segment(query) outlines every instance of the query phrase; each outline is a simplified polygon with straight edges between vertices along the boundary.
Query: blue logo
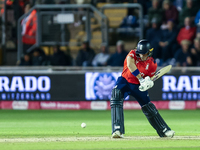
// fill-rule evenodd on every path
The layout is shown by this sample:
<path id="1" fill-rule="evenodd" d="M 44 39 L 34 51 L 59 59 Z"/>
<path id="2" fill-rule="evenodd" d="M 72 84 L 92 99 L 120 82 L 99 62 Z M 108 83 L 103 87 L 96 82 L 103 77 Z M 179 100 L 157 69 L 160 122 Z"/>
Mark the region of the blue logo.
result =
<path id="1" fill-rule="evenodd" d="M 94 72 L 87 72 L 85 75 L 85 99 L 88 100 L 109 100 L 111 98 L 111 94 L 112 90 L 114 87 L 116 83 L 117 79 L 121 74 L 121 72 L 104 73 Z"/>
<path id="2" fill-rule="evenodd" d="M 94 92 L 96 96 L 97 99 L 104 99 L 106 100 L 111 98 L 111 93 L 114 86 L 115 86 L 116 80 L 112 75 L 111 73 L 100 73 L 98 77 L 96 79 L 94 83 Z"/>

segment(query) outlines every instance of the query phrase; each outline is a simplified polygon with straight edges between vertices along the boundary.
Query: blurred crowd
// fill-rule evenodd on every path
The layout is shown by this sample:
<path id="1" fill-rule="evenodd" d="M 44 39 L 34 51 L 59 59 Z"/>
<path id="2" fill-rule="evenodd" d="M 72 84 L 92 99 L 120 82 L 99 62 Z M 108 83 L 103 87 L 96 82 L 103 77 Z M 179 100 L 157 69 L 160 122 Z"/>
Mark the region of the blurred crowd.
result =
<path id="1" fill-rule="evenodd" d="M 58 45 L 54 46 L 53 49 L 53 55 L 45 55 L 44 51 L 39 48 L 35 48 L 32 53 L 25 53 L 23 58 L 18 62 L 17 61 L 17 65 L 22 66 L 38 66 L 42 65 L 63 66 L 108 66 L 106 65 L 113 66 L 123 66 L 124 58 L 125 60 L 127 53 L 128 55 L 128 51 L 124 49 L 124 41 L 120 40 L 116 43 L 116 51 L 114 54 L 110 54 L 108 50 L 108 46 L 106 44 L 102 44 L 98 54 L 95 54 L 95 52 L 90 46 L 89 41 L 85 41 L 82 43 L 82 47 L 78 52 L 77 56 L 74 60 L 68 50 L 68 52 L 64 52 L 60 50 L 60 46 Z"/>
<path id="2" fill-rule="evenodd" d="M 15 19 L 18 20 L 21 15 L 28 12 L 34 4 L 79 4 L 88 3 L 96 6 L 98 2 L 119 3 L 139 3 L 143 6 L 144 20 L 145 27 L 144 28 L 145 33 L 144 37 L 149 41 L 154 50 L 153 56 L 154 58 L 160 66 L 168 64 L 171 64 L 175 66 L 200 66 L 200 0 L 8 0 L 10 6 L 14 7 L 15 15 Z M 59 44 L 53 47 L 54 54 L 50 56 L 46 56 L 44 52 L 39 48 L 35 48 L 31 53 L 27 53 L 27 49 L 31 47 L 36 42 L 35 38 L 37 29 L 36 24 L 36 19 L 37 19 L 35 10 L 22 20 L 22 28 L 24 56 L 17 64 L 24 66 L 52 65 L 56 66 L 123 66 L 123 62 L 127 54 L 131 50 L 125 50 L 125 42 L 121 40 L 117 41 L 116 46 L 116 51 L 113 55 L 109 51 L 109 46 L 103 43 L 102 44 L 98 54 L 90 47 L 90 42 L 85 40 L 82 44 L 82 48 L 79 50 L 76 58 L 72 58 L 70 51 L 65 52 L 61 51 Z M 129 9 L 127 16 L 131 14 L 133 10 Z M 135 47 L 131 48 L 135 50 Z"/>
<path id="3" fill-rule="evenodd" d="M 200 52 L 200 4 L 199 6 L 200 1 L 187 0 L 183 1 L 179 1 L 177 0 L 173 2 L 169 0 L 163 0 L 161 4 L 159 0 L 152 0 L 152 6 L 148 12 L 148 21 L 146 31 L 146 37 L 150 42 L 152 47 L 154 47 L 154 52 L 153 56 L 156 60 L 159 65 L 171 64 L 175 66 L 200 66 L 200 60 L 199 56 Z M 162 7 L 159 6 L 162 5 Z"/>

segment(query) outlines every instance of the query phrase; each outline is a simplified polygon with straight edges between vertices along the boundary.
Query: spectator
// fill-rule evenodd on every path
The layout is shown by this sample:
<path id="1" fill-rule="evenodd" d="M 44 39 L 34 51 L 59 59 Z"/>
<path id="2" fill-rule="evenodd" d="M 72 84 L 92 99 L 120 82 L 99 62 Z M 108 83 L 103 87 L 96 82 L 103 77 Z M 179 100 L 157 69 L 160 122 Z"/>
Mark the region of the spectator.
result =
<path id="1" fill-rule="evenodd" d="M 12 36 L 16 41 L 15 42 L 17 43 L 17 27 L 18 23 L 17 22 L 19 18 L 23 15 L 23 10 L 21 6 L 20 7 L 20 3 L 19 0 L 14 0 L 13 3 L 13 7 L 15 22 L 15 24 L 13 24 L 13 30 L 12 28 L 13 32 Z"/>
<path id="2" fill-rule="evenodd" d="M 79 50 L 76 60 L 76 65 L 79 66 L 92 66 L 92 61 L 95 55 L 95 54 L 94 50 L 89 47 L 89 41 L 85 41 L 84 43 L 83 41 L 82 49 Z"/>
<path id="3" fill-rule="evenodd" d="M 194 66 L 198 66 L 196 65 L 200 66 L 200 38 L 195 38 L 194 40 L 194 44 L 192 48 L 191 49 L 191 57 L 193 67 Z"/>
<path id="4" fill-rule="evenodd" d="M 74 65 L 75 62 L 74 61 L 71 55 L 71 53 L 70 49 L 68 45 L 66 45 L 66 51 L 64 52 L 66 57 L 67 65 L 70 66 Z"/>
<path id="5" fill-rule="evenodd" d="M 173 57 L 176 51 L 177 44 L 176 39 L 178 32 L 178 31 L 174 25 L 174 24 L 173 20 L 168 20 L 167 24 L 167 28 L 166 30 L 162 30 L 161 42 L 160 40 L 159 45 L 161 47 L 162 51 L 162 59 L 164 63 L 167 59 L 168 59 Z"/>
<path id="6" fill-rule="evenodd" d="M 69 65 L 68 61 L 69 62 L 69 60 L 67 60 L 67 58 L 64 52 L 60 50 L 59 46 L 57 45 L 53 47 L 54 54 L 52 54 L 54 55 L 50 57 L 50 64 L 54 66 L 62 66 L 71 65 L 71 62 Z"/>
<path id="7" fill-rule="evenodd" d="M 200 38 L 200 24 L 198 27 L 197 25 L 197 30 L 196 37 L 199 38 Z"/>
<path id="8" fill-rule="evenodd" d="M 191 19 L 190 17 L 186 17 L 184 22 L 185 26 L 186 27 L 181 28 L 178 34 L 177 39 L 178 44 L 181 44 L 181 41 L 186 39 L 190 41 L 191 42 L 193 42 L 194 37 L 195 39 L 196 33 L 196 27 L 192 26 L 191 23 Z"/>
<path id="9" fill-rule="evenodd" d="M 45 65 L 45 62 L 46 58 L 45 54 L 40 48 L 36 48 L 33 52 L 32 61 L 32 65 L 34 66 L 38 66 Z"/>
<path id="10" fill-rule="evenodd" d="M 162 23 L 163 19 L 163 9 L 161 8 L 159 8 L 159 0 L 152 0 L 152 6 L 153 7 L 149 8 L 148 13 L 148 27 L 149 27 L 153 18 L 156 18 L 158 22 L 158 23 Z"/>
<path id="11" fill-rule="evenodd" d="M 138 26 L 137 21 L 137 20 L 136 16 L 130 15 L 129 15 L 125 17 L 122 22 L 120 26 L 120 27 L 125 28 L 132 28 Z"/>
<path id="12" fill-rule="evenodd" d="M 200 8 L 198 12 L 196 15 L 195 19 L 195 23 L 197 27 L 197 30 L 196 37 L 200 37 Z"/>
<path id="13" fill-rule="evenodd" d="M 176 60 L 176 65 L 179 66 L 188 66 L 192 65 L 192 62 L 190 58 L 190 54 L 189 50 L 191 42 L 188 40 L 182 40 L 181 43 L 181 48 L 176 52 L 174 57 Z"/>
<path id="14" fill-rule="evenodd" d="M 152 47 L 154 47 L 153 57 L 154 59 L 159 58 L 161 58 L 161 50 L 159 45 L 159 41 L 161 40 L 162 31 L 160 30 L 160 26 L 156 18 L 154 18 L 151 23 L 152 23 L 152 27 L 147 30 L 146 34 L 146 38 L 150 43 Z"/>
<path id="15" fill-rule="evenodd" d="M 198 4 L 197 6 L 193 5 L 193 1 L 191 0 L 186 0 L 186 7 L 180 12 L 179 17 L 179 26 L 180 28 L 184 26 L 184 21 L 186 17 L 191 17 L 192 22 L 193 22 L 195 17 L 197 13 L 199 8 L 198 9 Z"/>
<path id="16" fill-rule="evenodd" d="M 131 32 L 133 28 L 137 27 L 138 25 L 136 16 L 130 15 L 129 15 L 125 17 L 122 22 L 119 28 L 120 28 L 120 31 L 119 36 L 122 37 L 126 37 L 124 38 L 131 37 L 135 36 L 135 32 Z"/>
<path id="17" fill-rule="evenodd" d="M 195 24 L 198 26 L 200 26 L 200 8 L 196 15 L 195 20 Z"/>
<path id="18" fill-rule="evenodd" d="M 124 62 L 125 59 L 127 54 L 128 54 L 124 47 L 124 42 L 121 40 L 119 40 L 116 45 L 117 46 L 116 51 L 117 52 L 112 55 L 111 56 L 108 60 L 107 63 L 107 65 L 112 66 L 123 66 Z"/>
<path id="19" fill-rule="evenodd" d="M 22 57 L 19 63 L 19 66 L 31 66 L 31 62 L 29 54 L 25 54 L 23 58 Z M 17 64 L 18 64 L 18 63 L 17 62 Z"/>
<path id="20" fill-rule="evenodd" d="M 108 53 L 108 48 L 106 44 L 102 44 L 100 50 L 102 51 L 100 53 L 95 56 L 92 62 L 92 65 L 95 66 L 106 66 L 107 64 L 107 60 L 109 59 L 110 55 Z"/>
<path id="21" fill-rule="evenodd" d="M 21 23 L 22 25 L 22 35 L 23 49 L 24 53 L 27 53 L 27 51 L 30 47 L 36 43 L 36 35 L 37 23 L 37 19 L 36 10 L 33 10 L 28 16 L 23 19 Z M 29 12 L 28 11 L 32 8 L 31 7 L 30 3 L 26 3 L 25 6 L 25 14 Z"/>
<path id="22" fill-rule="evenodd" d="M 176 23 L 177 25 L 178 21 L 178 15 L 179 13 L 175 6 L 172 4 L 171 4 L 170 0 L 164 0 L 163 3 L 164 14 L 164 18 L 163 22 L 164 20 L 164 24 L 166 24 L 168 20 L 173 20 L 175 24 Z"/>
<path id="23" fill-rule="evenodd" d="M 143 9 L 143 15 L 147 15 L 147 11 L 149 7 L 147 6 L 151 5 L 151 1 L 149 0 L 129 0 L 125 1 L 126 0 L 120 2 L 119 0 L 119 2 L 117 1 L 119 3 L 127 2 L 130 3 L 137 3 L 141 5 Z M 128 15 L 132 15 L 136 13 L 133 12 L 138 10 L 135 9 L 135 11 L 133 8 L 129 8 L 128 11 Z M 138 15 L 138 12 L 137 13 Z"/>
<path id="24" fill-rule="evenodd" d="M 184 4 L 183 0 L 173 0 L 174 4 L 179 12 L 182 11 L 183 6 Z"/>

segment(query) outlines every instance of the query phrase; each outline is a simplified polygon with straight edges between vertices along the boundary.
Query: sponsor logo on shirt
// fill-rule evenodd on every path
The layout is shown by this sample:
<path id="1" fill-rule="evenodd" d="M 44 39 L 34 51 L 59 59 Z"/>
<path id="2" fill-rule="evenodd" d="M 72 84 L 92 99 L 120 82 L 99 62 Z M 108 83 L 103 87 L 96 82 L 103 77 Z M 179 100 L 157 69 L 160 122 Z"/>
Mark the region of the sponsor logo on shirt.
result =
<path id="1" fill-rule="evenodd" d="M 148 63 L 145 69 L 146 70 L 148 70 L 149 67 L 149 63 Z"/>

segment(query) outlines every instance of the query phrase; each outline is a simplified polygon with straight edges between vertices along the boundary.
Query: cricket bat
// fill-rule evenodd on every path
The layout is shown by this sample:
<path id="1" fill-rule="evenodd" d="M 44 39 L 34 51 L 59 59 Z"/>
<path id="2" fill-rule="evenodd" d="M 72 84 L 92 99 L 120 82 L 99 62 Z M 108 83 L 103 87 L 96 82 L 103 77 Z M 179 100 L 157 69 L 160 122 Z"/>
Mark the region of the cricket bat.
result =
<path id="1" fill-rule="evenodd" d="M 153 77 L 151 77 L 151 80 L 154 81 L 156 80 L 168 72 L 169 72 L 172 67 L 172 65 L 167 65 L 169 66 L 166 66 L 157 71 Z"/>

